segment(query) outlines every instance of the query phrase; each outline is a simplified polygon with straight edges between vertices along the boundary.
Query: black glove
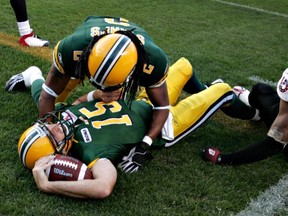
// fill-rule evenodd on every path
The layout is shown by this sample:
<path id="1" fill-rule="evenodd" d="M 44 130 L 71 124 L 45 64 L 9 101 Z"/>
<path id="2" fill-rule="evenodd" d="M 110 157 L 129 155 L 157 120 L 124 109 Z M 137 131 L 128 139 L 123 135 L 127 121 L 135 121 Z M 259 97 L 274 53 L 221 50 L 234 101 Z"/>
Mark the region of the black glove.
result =
<path id="1" fill-rule="evenodd" d="M 148 159 L 151 160 L 152 158 L 151 154 L 148 151 L 150 147 L 147 143 L 143 142 L 141 142 L 131 149 L 128 155 L 123 157 L 121 162 L 118 165 L 118 167 L 126 173 L 130 173 L 137 172 L 140 168 Z"/>

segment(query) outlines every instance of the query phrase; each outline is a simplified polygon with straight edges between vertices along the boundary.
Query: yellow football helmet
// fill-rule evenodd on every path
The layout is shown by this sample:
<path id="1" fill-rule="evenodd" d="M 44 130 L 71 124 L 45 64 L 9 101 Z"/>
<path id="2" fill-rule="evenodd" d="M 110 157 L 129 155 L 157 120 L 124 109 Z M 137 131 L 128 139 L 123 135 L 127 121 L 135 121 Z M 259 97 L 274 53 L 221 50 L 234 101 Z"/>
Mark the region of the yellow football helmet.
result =
<path id="1" fill-rule="evenodd" d="M 135 45 L 129 37 L 123 34 L 117 33 L 112 34 L 108 34 L 99 39 L 94 45 L 92 49 L 88 58 L 88 71 L 90 75 L 90 82 L 97 87 L 103 90 L 110 91 L 115 90 L 119 88 L 125 84 L 129 79 L 129 77 L 133 72 L 137 63 L 138 57 L 137 49 Z"/>
<path id="2" fill-rule="evenodd" d="M 35 124 L 27 129 L 21 136 L 18 143 L 18 153 L 22 162 L 24 166 L 30 169 L 34 167 L 36 161 L 42 157 L 45 156 L 57 153 L 66 155 L 70 149 L 72 145 L 72 141 L 74 134 L 75 126 L 69 113 L 66 113 L 66 117 L 65 120 L 58 119 L 57 112 L 53 112 L 46 115 L 41 119 L 37 120 Z M 45 121 L 53 116 L 55 123 L 61 125 L 64 136 L 63 140 L 58 141 L 54 138 L 53 133 L 49 130 L 47 121 Z"/>
<path id="3" fill-rule="evenodd" d="M 21 136 L 18 143 L 18 153 L 22 162 L 27 169 L 32 169 L 34 166 L 36 161 L 42 157 L 48 155 L 55 154 L 56 150 L 50 139 L 47 135 L 47 134 L 40 125 L 40 124 L 37 123 L 27 129 Z"/>

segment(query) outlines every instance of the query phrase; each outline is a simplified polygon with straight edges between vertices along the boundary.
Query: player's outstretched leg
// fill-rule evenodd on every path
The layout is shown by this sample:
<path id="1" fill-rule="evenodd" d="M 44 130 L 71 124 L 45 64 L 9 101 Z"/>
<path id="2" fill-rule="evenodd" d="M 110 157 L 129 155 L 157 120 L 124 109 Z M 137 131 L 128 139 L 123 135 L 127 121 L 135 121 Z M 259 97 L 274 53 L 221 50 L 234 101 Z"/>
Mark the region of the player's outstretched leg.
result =
<path id="1" fill-rule="evenodd" d="M 244 103 L 248 106 L 251 106 L 249 102 L 249 97 L 250 91 L 243 87 L 239 86 L 234 86 L 233 89 L 234 94 Z M 260 115 L 259 110 L 254 107 L 256 110 L 255 116 L 250 120 L 254 121 L 260 121 L 261 119 Z"/>

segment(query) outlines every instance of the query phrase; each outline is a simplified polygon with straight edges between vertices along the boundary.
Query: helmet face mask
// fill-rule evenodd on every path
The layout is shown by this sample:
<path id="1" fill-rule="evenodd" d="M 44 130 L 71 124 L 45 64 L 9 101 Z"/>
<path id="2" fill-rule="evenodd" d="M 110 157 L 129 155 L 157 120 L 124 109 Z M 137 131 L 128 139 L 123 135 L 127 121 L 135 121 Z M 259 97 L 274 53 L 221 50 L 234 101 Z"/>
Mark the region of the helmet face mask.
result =
<path id="1" fill-rule="evenodd" d="M 92 85 L 97 88 L 103 90 L 101 91 L 109 92 L 117 90 L 121 88 L 126 85 L 129 81 L 132 74 L 135 68 L 133 68 L 133 70 L 131 72 L 127 77 L 123 83 L 113 86 L 105 86 L 98 84 L 100 83 L 95 82 L 95 81 L 91 76 L 89 80 Z"/>
<path id="2" fill-rule="evenodd" d="M 126 83 L 128 78 L 134 71 L 138 58 L 137 48 L 129 37 L 118 33 L 108 34 L 100 38 L 93 46 L 89 55 L 87 63 L 88 63 L 87 67 L 90 77 L 90 81 L 93 85 L 102 90 L 107 91 L 112 91 L 120 88 Z"/>
<path id="3" fill-rule="evenodd" d="M 22 162 L 27 169 L 32 169 L 36 161 L 42 157 L 56 153 L 67 154 L 71 147 L 72 142 L 71 140 L 73 136 L 74 132 L 74 124 L 69 121 L 59 120 L 55 114 L 56 113 L 52 113 L 47 115 L 42 119 L 37 120 L 35 124 L 27 129 L 21 136 L 18 143 L 18 153 Z M 45 120 L 51 117 L 56 118 L 57 124 L 60 124 L 64 133 L 64 137 L 63 140 L 57 141 L 53 134 L 49 129 L 49 124 Z"/>
<path id="4" fill-rule="evenodd" d="M 63 140 L 57 141 L 57 140 L 54 136 L 50 129 L 49 128 L 49 123 L 42 122 L 38 121 L 37 124 L 38 122 L 38 126 L 42 131 L 42 132 L 46 134 L 47 138 L 50 140 L 51 144 L 53 144 L 55 148 L 58 153 L 62 153 L 61 152 L 64 146 L 65 142 L 65 137 Z M 65 131 L 63 126 L 61 124 L 62 128 L 62 129 L 65 135 Z"/>
<path id="5" fill-rule="evenodd" d="M 54 146 L 57 152 L 58 153 L 65 154 L 69 153 L 64 150 L 68 148 L 65 146 L 70 144 L 69 142 L 72 138 L 74 134 L 75 130 L 75 126 L 73 122 L 70 121 L 72 120 L 63 120 L 59 119 L 55 112 L 51 112 L 43 117 L 42 119 L 37 120 L 37 122 L 40 126 L 42 130 L 46 133 L 47 137 L 49 138 L 51 142 Z M 57 139 L 56 139 L 51 131 L 48 126 L 50 123 L 45 120 L 52 117 L 53 119 L 54 117 L 54 121 L 61 126 L 64 136 L 63 140 L 57 141 Z"/>

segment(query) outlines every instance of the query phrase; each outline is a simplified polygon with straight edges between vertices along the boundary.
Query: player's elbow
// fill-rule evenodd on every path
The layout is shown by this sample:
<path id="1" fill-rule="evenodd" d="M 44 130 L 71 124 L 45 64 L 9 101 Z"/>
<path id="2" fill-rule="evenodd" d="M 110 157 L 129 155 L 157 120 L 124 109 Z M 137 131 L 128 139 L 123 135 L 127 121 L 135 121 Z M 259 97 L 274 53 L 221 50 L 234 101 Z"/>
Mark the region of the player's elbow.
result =
<path id="1" fill-rule="evenodd" d="M 104 199 L 108 197 L 112 194 L 113 190 L 113 188 L 106 188 L 102 190 L 99 197 L 100 199 Z"/>
<path id="2" fill-rule="evenodd" d="M 112 194 L 114 187 L 114 185 L 109 184 L 105 183 L 101 183 L 103 184 L 98 185 L 98 189 L 94 188 L 94 192 L 91 193 L 92 197 L 90 198 L 97 199 L 104 199 L 108 197 Z"/>

